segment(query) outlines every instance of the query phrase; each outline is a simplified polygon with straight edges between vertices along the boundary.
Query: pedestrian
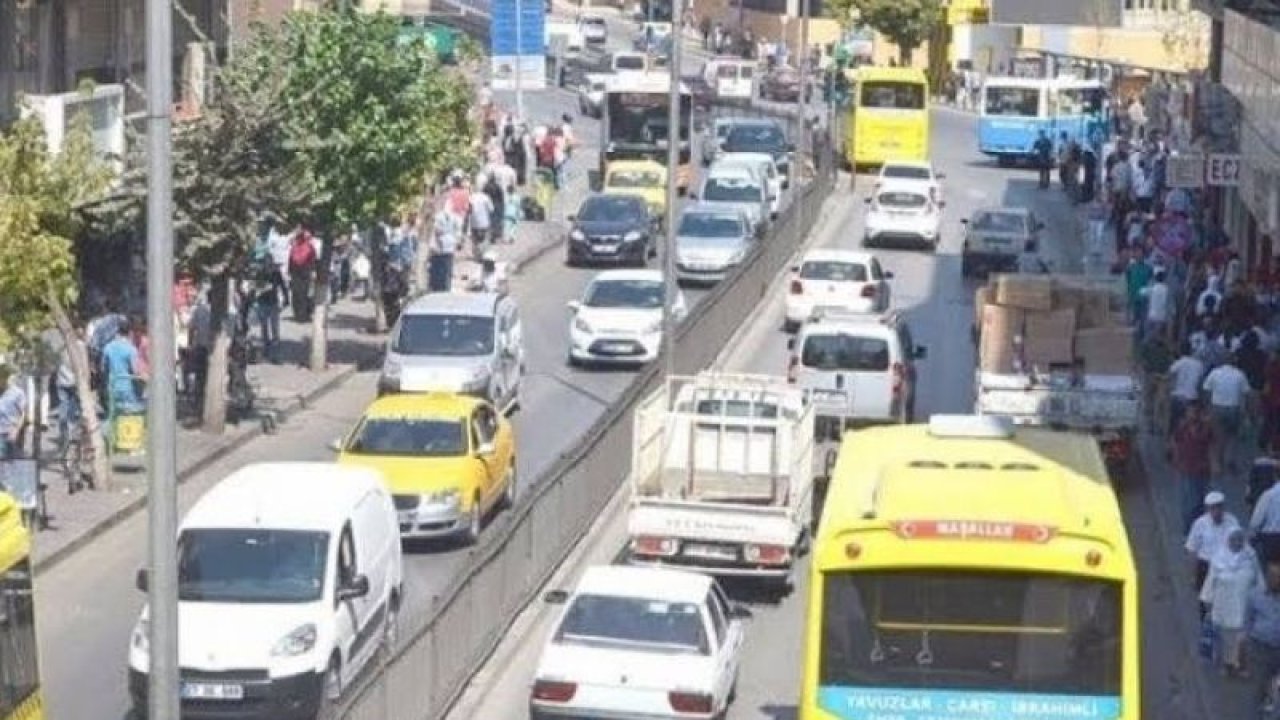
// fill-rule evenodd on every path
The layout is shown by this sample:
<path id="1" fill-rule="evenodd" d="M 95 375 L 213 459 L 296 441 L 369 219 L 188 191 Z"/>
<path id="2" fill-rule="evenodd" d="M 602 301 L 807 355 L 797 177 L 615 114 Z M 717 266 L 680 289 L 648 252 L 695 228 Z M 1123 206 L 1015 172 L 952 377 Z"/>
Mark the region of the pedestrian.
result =
<path id="1" fill-rule="evenodd" d="M 1235 465 L 1234 450 L 1241 429 L 1245 408 L 1251 392 L 1247 377 L 1235 364 L 1235 359 L 1229 356 L 1227 361 L 1210 371 L 1203 382 L 1203 390 L 1209 393 L 1214 432 L 1214 458 L 1219 476 L 1234 470 Z"/>
<path id="2" fill-rule="evenodd" d="M 1050 184 L 1050 175 L 1053 164 L 1053 144 L 1047 133 L 1041 130 L 1037 139 L 1034 143 L 1032 148 L 1039 173 L 1039 187 L 1046 190 Z"/>
<path id="3" fill-rule="evenodd" d="M 1203 586 L 1212 561 L 1219 551 L 1226 547 L 1228 535 L 1234 530 L 1242 529 L 1237 517 L 1225 510 L 1225 495 L 1218 491 L 1210 491 L 1203 495 L 1203 512 L 1198 512 L 1189 527 L 1184 546 L 1193 563 L 1193 586 L 1198 593 Z"/>
<path id="4" fill-rule="evenodd" d="M 1168 325 L 1170 318 L 1170 292 L 1166 280 L 1166 274 L 1164 268 L 1156 268 L 1153 274 L 1152 283 L 1141 291 L 1146 307 L 1145 319 L 1142 334 L 1142 338 L 1164 341 L 1167 335 Z"/>
<path id="5" fill-rule="evenodd" d="M 1271 711 L 1272 692 L 1277 675 L 1280 671 L 1280 565 L 1269 562 L 1266 567 L 1263 585 L 1254 588 L 1250 593 L 1246 604 L 1244 630 L 1248 640 L 1247 657 L 1252 668 L 1251 672 L 1254 683 L 1253 700 L 1260 717 L 1266 717 Z"/>
<path id="6" fill-rule="evenodd" d="M 1062 188 L 1066 192 L 1070 192 L 1071 187 L 1071 183 L 1069 179 L 1069 173 L 1070 169 L 1069 164 L 1070 140 L 1067 132 L 1063 131 L 1059 136 L 1056 149 L 1057 153 L 1057 158 L 1059 182 Z"/>
<path id="7" fill-rule="evenodd" d="M 503 129 L 503 152 L 505 164 L 513 169 L 518 184 L 525 185 L 525 164 L 526 158 L 523 140 L 517 132 L 517 126 L 509 125 Z"/>
<path id="8" fill-rule="evenodd" d="M 483 189 L 488 182 L 488 178 L 483 176 L 477 177 L 470 199 L 470 209 L 469 224 L 471 236 L 471 247 L 473 259 L 479 260 L 485 249 L 492 239 L 495 211 L 494 203 Z"/>
<path id="9" fill-rule="evenodd" d="M 1267 363 L 1264 378 L 1264 386 L 1260 399 L 1262 408 L 1263 424 L 1259 440 L 1259 445 L 1261 449 L 1275 452 L 1280 449 L 1280 352 L 1273 352 L 1270 356 Z"/>
<path id="10" fill-rule="evenodd" d="M 1186 412 L 1174 430 L 1170 450 L 1174 467 L 1178 472 L 1181 485 L 1183 528 L 1189 531 L 1201 511 L 1200 501 L 1208 491 L 1212 476 L 1212 429 L 1201 402 L 1197 400 L 1188 405 Z"/>
<path id="11" fill-rule="evenodd" d="M 1195 354 L 1189 342 L 1184 342 L 1181 355 L 1169 368 L 1169 374 L 1172 380 L 1170 388 L 1168 430 L 1171 433 L 1179 427 L 1182 417 L 1191 404 L 1196 402 L 1199 396 L 1201 384 L 1207 371 L 1204 361 Z"/>
<path id="12" fill-rule="evenodd" d="M 287 294 L 279 274 L 269 262 L 260 264 L 256 267 L 252 281 L 250 301 L 258 318 L 264 355 L 269 362 L 274 364 L 279 362 L 278 349 L 280 338 L 280 323 L 281 307 L 280 298 Z"/>
<path id="13" fill-rule="evenodd" d="M 1223 297 L 1221 290 L 1221 276 L 1216 273 L 1212 273 L 1207 276 L 1205 289 L 1197 297 L 1195 308 L 1195 315 L 1198 319 L 1218 314 L 1220 310 Z"/>
<path id="14" fill-rule="evenodd" d="M 56 372 L 54 385 L 58 400 L 59 447 L 60 451 L 65 450 L 70 440 L 73 426 L 81 421 L 81 407 L 72 357 L 72 353 L 76 350 L 85 351 L 84 328 L 77 323 L 72 324 L 72 342 L 63 347 L 58 368 Z"/>
<path id="15" fill-rule="evenodd" d="M 1209 563 L 1205 579 L 1198 592 L 1202 605 L 1207 607 L 1207 616 L 1213 626 L 1224 671 L 1230 677 L 1244 677 L 1242 650 L 1246 609 L 1251 594 L 1263 584 L 1256 554 L 1246 543 L 1244 531 L 1237 526 L 1228 531 L 1222 547 L 1216 551 Z"/>
<path id="16" fill-rule="evenodd" d="M 432 237 L 429 249 L 428 266 L 428 274 L 429 292 L 449 292 L 452 287 L 454 256 L 460 246 L 463 229 L 462 220 L 442 203 L 435 213 Z"/>
<path id="17" fill-rule="evenodd" d="M 1148 285 L 1153 273 L 1152 268 L 1141 251 L 1136 249 L 1127 250 L 1129 261 L 1124 271 L 1130 319 L 1140 330 L 1146 316 L 1146 297 L 1144 291 Z"/>
<path id="18" fill-rule="evenodd" d="M 317 254 L 309 232 L 299 226 L 294 234 L 288 260 L 288 274 L 290 286 L 290 303 L 293 308 L 293 318 L 295 322 L 309 322 L 312 315 L 312 301 L 311 294 L 317 262 Z"/>
<path id="19" fill-rule="evenodd" d="M 188 348 L 189 366 L 183 370 L 190 380 L 188 384 L 189 390 L 197 401 L 195 404 L 198 408 L 202 403 L 206 387 L 211 349 L 213 340 L 212 311 L 206 293 L 201 292 L 193 309 L 188 327 Z"/>
<path id="20" fill-rule="evenodd" d="M 1134 182 L 1135 210 L 1145 216 L 1153 213 L 1156 188 L 1156 178 L 1149 161 L 1145 159 L 1140 159 L 1133 178 Z"/>
<path id="21" fill-rule="evenodd" d="M 371 262 L 363 247 L 357 246 L 352 262 L 352 296 L 355 300 L 363 302 L 369 299 L 369 293 L 371 273 Z"/>
<path id="22" fill-rule="evenodd" d="M 0 395 L 0 460 L 8 460 L 17 457 L 21 450 L 22 432 L 25 426 L 28 401 L 22 378 L 17 373 L 9 372 L 3 378 L 5 390 Z"/>
<path id="23" fill-rule="evenodd" d="M 1098 157 L 1092 148 L 1087 146 L 1082 149 L 1081 160 L 1083 171 L 1083 177 L 1078 202 L 1083 203 L 1092 203 L 1095 197 L 1098 166 Z"/>
<path id="24" fill-rule="evenodd" d="M 107 344 L 102 353 L 102 369 L 108 395 L 108 415 L 113 416 L 119 414 L 132 414 L 142 411 L 142 401 L 138 391 L 139 381 L 143 378 L 139 366 L 139 353 L 131 338 L 131 324 L 126 319 L 117 326 L 117 337 Z"/>
<path id="25" fill-rule="evenodd" d="M 505 234 L 506 200 L 506 193 L 504 189 L 508 185 L 494 173 L 489 173 L 485 183 L 482 187 L 483 192 L 488 198 L 492 207 L 491 228 L 490 238 L 492 243 L 502 243 Z"/>
<path id="26" fill-rule="evenodd" d="M 267 213 L 267 219 L 268 227 L 267 231 L 268 235 L 267 239 L 269 252 L 282 282 L 288 276 L 290 251 L 292 246 L 291 234 L 279 232 L 279 218 L 272 213 Z M 282 299 L 282 305 L 286 307 L 291 303 L 287 293 Z"/>

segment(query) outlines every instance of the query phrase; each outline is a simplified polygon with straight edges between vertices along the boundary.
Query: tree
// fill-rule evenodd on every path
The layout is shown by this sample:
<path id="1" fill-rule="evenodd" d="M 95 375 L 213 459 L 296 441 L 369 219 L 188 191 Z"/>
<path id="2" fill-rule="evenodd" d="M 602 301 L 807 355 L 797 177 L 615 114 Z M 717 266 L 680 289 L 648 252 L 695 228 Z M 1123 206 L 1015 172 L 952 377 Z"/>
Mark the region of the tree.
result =
<path id="1" fill-rule="evenodd" d="M 313 319 L 310 368 L 318 372 L 327 366 L 326 324 L 329 272 L 335 235 L 353 226 L 369 228 L 419 197 L 425 181 L 457 163 L 469 152 L 475 130 L 468 114 L 473 95 L 469 82 L 457 72 L 441 66 L 425 42 L 400 43 L 400 20 L 383 13 L 341 12 L 294 13 L 286 18 L 277 31 L 261 31 L 273 51 L 257 55 L 248 74 L 262 79 L 281 77 L 289 146 L 314 182 L 315 198 L 307 223 L 324 241 L 316 276 L 316 308 Z"/>
<path id="2" fill-rule="evenodd" d="M 835 0 L 826 5 L 828 14 L 844 23 L 865 24 L 891 40 L 898 46 L 900 64 L 906 65 L 911 62 L 912 54 L 931 34 L 942 15 L 942 0 Z"/>
<path id="3" fill-rule="evenodd" d="M 112 167 L 96 152 L 88 114 L 75 116 L 60 152 L 50 152 L 42 125 L 34 116 L 17 121 L 7 134 L 0 134 L 0 240 L 0 328 L 16 344 L 31 346 L 51 324 L 56 327 L 72 362 L 86 435 L 92 442 L 94 462 L 91 470 L 96 486 L 110 487 L 110 466 L 96 411 L 97 400 L 89 385 L 90 366 L 86 347 L 80 343 L 69 310 L 76 302 L 78 286 L 72 243 L 85 225 L 80 208 L 100 198 L 108 190 L 114 175 Z"/>

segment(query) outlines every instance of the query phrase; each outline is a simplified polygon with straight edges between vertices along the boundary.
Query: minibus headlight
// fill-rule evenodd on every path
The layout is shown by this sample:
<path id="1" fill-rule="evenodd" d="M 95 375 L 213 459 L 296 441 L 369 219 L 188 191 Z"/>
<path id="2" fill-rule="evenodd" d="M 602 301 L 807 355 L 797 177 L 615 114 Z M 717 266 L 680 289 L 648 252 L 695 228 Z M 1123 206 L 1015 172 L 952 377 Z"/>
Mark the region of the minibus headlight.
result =
<path id="1" fill-rule="evenodd" d="M 315 624 L 308 623 L 298 627 L 279 640 L 272 649 L 271 654 L 275 657 L 295 657 L 309 652 L 315 647 L 317 640 L 317 630 Z"/>

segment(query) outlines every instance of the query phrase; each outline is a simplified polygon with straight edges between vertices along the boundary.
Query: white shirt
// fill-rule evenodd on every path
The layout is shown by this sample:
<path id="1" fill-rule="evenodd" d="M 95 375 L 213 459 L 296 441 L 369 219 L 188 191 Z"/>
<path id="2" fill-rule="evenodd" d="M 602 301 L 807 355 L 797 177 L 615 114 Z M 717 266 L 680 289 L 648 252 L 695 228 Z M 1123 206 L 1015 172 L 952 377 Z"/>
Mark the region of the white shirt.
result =
<path id="1" fill-rule="evenodd" d="M 471 207 L 470 219 L 473 228 L 479 230 L 486 230 L 490 228 L 494 209 L 492 201 L 486 193 L 478 190 L 472 192 L 470 199 Z"/>
<path id="2" fill-rule="evenodd" d="M 268 249 L 274 263 L 278 266 L 283 267 L 287 266 L 291 243 L 291 234 L 281 233 L 273 228 L 269 231 L 268 240 Z"/>
<path id="3" fill-rule="evenodd" d="M 1222 295 L 1211 287 L 1209 287 L 1200 294 L 1197 300 L 1195 310 L 1197 317 L 1202 317 L 1209 314 L 1209 299 L 1213 298 L 1213 308 L 1214 312 L 1221 312 Z"/>
<path id="4" fill-rule="evenodd" d="M 1147 298 L 1147 320 L 1154 322 L 1164 322 L 1168 320 L 1168 300 L 1169 292 L 1167 284 L 1163 282 L 1156 282 L 1142 290 L 1142 295 Z"/>
<path id="5" fill-rule="evenodd" d="M 1204 381 L 1203 389 L 1210 393 L 1210 401 L 1213 406 L 1224 408 L 1240 408 L 1249 390 L 1248 380 L 1244 373 L 1233 365 L 1223 364 L 1211 371 Z"/>
<path id="6" fill-rule="evenodd" d="M 1205 373 L 1205 364 L 1197 357 L 1190 355 L 1184 355 L 1174 362 L 1169 368 L 1169 372 L 1173 379 L 1171 394 L 1174 398 L 1185 400 L 1194 400 L 1199 396 L 1200 385 Z"/>
<path id="7" fill-rule="evenodd" d="M 1235 515 L 1225 511 L 1221 523 L 1214 523 L 1207 511 L 1198 517 L 1193 523 L 1188 534 L 1185 545 L 1186 550 L 1205 562 L 1210 562 L 1219 551 L 1227 546 L 1227 540 L 1231 532 L 1241 527 Z"/>
<path id="8" fill-rule="evenodd" d="M 1258 499 L 1251 517 L 1249 529 L 1251 533 L 1264 533 L 1269 534 L 1280 533 L 1280 482 L 1261 494 Z"/>

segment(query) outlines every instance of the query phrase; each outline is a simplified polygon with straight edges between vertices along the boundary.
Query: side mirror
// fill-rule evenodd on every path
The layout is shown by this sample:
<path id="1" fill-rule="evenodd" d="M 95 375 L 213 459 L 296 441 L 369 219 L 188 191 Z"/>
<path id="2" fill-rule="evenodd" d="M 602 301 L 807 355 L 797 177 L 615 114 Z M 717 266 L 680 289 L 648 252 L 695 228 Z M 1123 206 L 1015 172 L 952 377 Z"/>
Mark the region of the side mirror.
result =
<path id="1" fill-rule="evenodd" d="M 947 178 L 945 173 L 935 173 L 934 175 L 935 179 L 940 180 Z"/>
<path id="2" fill-rule="evenodd" d="M 688 191 L 686 191 L 686 194 L 689 199 L 693 200 L 697 200 L 698 196 L 696 192 Z"/>
<path id="3" fill-rule="evenodd" d="M 682 197 L 688 196 L 689 194 L 687 187 L 677 187 L 677 194 Z"/>
<path id="4" fill-rule="evenodd" d="M 881 276 L 885 279 L 893 279 L 895 276 L 892 271 L 883 271 Z"/>
<path id="5" fill-rule="evenodd" d="M 543 598 L 545 603 L 559 605 L 566 603 L 569 597 L 569 593 L 564 590 L 551 590 L 544 593 Z"/>
<path id="6" fill-rule="evenodd" d="M 571 300 L 566 303 L 568 309 L 574 312 L 578 312 L 582 306 L 580 301 L 576 300 Z"/>
<path id="7" fill-rule="evenodd" d="M 338 602 L 344 602 L 365 597 L 370 593 L 370 584 L 366 575 L 358 575 L 347 583 L 341 586 L 337 590 L 336 595 Z"/>
<path id="8" fill-rule="evenodd" d="M 786 345 L 788 351 L 794 351 L 796 348 L 796 340 L 793 336 L 787 339 L 787 347 Z"/>
<path id="9" fill-rule="evenodd" d="M 790 268 L 790 272 L 795 273 L 799 273 L 801 269 L 801 265 L 792 265 Z"/>
<path id="10" fill-rule="evenodd" d="M 967 226 L 969 224 L 969 220 L 966 218 L 962 218 L 961 220 L 960 218 L 960 223 Z"/>
<path id="11" fill-rule="evenodd" d="M 135 585 L 136 589 L 142 592 L 148 592 L 149 588 L 149 574 L 147 568 L 141 568 L 137 570 L 135 578 Z"/>
<path id="12" fill-rule="evenodd" d="M 1037 222 L 1035 228 L 1037 231 L 1045 229 L 1046 226 L 1044 222 Z"/>
<path id="13" fill-rule="evenodd" d="M 868 196 L 864 198 L 864 204 L 869 205 L 867 206 L 871 205 L 872 201 L 872 197 Z"/>
<path id="14" fill-rule="evenodd" d="M 577 218 L 575 214 L 571 214 L 566 217 L 568 222 L 572 223 L 576 222 Z"/>
<path id="15" fill-rule="evenodd" d="M 487 456 L 492 455 L 495 451 L 495 445 L 491 442 L 483 442 L 476 448 L 476 454 L 479 456 Z"/>
<path id="16" fill-rule="evenodd" d="M 731 620 L 747 620 L 753 618 L 753 613 L 748 607 L 741 605 L 732 605 L 728 611 L 728 618 Z"/>
<path id="17" fill-rule="evenodd" d="M 343 442 L 343 438 L 334 438 L 327 443 L 327 448 L 331 451 L 336 453 L 342 451 Z"/>
<path id="18" fill-rule="evenodd" d="M 913 353 L 913 359 L 925 359 L 927 356 L 927 348 L 924 346 L 915 346 Z"/>

